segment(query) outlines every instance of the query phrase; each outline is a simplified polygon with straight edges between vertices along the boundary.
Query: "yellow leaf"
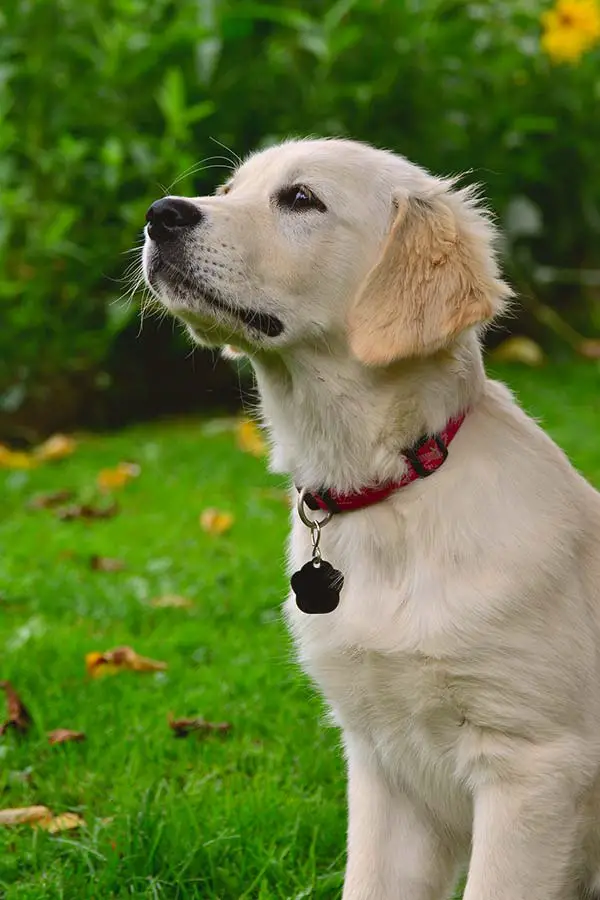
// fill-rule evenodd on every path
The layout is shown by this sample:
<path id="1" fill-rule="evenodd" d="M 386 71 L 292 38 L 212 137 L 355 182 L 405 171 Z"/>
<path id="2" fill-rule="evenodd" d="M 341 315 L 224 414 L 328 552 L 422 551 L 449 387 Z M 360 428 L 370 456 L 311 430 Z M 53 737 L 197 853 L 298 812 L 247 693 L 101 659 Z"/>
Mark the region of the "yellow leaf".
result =
<path id="1" fill-rule="evenodd" d="M 103 653 L 97 652 L 87 653 L 85 659 L 86 671 L 93 678 L 97 678 L 115 674 L 121 671 L 126 670 L 141 672 L 165 671 L 168 667 L 167 663 L 143 657 L 136 653 L 131 647 L 123 646 Z"/>
<path id="2" fill-rule="evenodd" d="M 0 810 L 0 826 L 11 826 L 23 824 L 37 824 L 45 820 L 51 820 L 52 815 L 49 809 L 45 806 L 33 806 L 22 808 L 12 808 Z"/>
<path id="3" fill-rule="evenodd" d="M 240 449 L 257 457 L 263 457 L 267 452 L 267 446 L 258 427 L 255 422 L 249 419 L 241 419 L 236 426 L 236 432 L 237 442 Z"/>
<path id="4" fill-rule="evenodd" d="M 85 659 L 86 672 L 93 678 L 103 677 L 109 675 L 117 674 L 123 667 L 118 666 L 108 661 L 107 654 L 103 654 L 95 651 L 86 654 Z"/>
<path id="5" fill-rule="evenodd" d="M 49 820 L 45 819 L 40 820 L 36 825 L 52 834 L 75 829 L 86 825 L 85 821 L 82 817 L 75 813 L 68 812 L 51 817 Z"/>
<path id="6" fill-rule="evenodd" d="M 203 530 L 207 533 L 215 535 L 221 535 L 230 530 L 234 522 L 234 518 L 232 514 L 212 508 L 208 508 L 201 513 L 200 520 L 200 524 Z"/>
<path id="7" fill-rule="evenodd" d="M 30 806 L 32 807 L 16 808 L 0 810 L 0 826 L 16 826 L 25 824 L 41 828 L 52 834 L 85 826 L 85 820 L 77 814 L 68 812 L 54 816 L 47 806 Z"/>
<path id="8" fill-rule="evenodd" d="M 0 468 L 13 469 L 31 469 L 37 465 L 35 458 L 29 454 L 21 451 L 14 451 L 4 445 L 0 445 Z"/>
<path id="9" fill-rule="evenodd" d="M 73 454 L 78 443 L 71 437 L 61 434 L 57 434 L 52 436 L 36 448 L 35 455 L 40 461 L 55 461 L 63 459 Z"/>
<path id="10" fill-rule="evenodd" d="M 544 354 L 540 346 L 532 340 L 524 336 L 515 336 L 507 339 L 490 354 L 491 358 L 496 361 L 505 362 L 518 362 L 533 367 L 541 366 L 545 360 Z"/>
<path id="11" fill-rule="evenodd" d="M 109 491 L 120 488 L 139 475 L 141 470 L 139 465 L 127 462 L 121 462 L 114 468 L 109 468 L 101 470 L 97 477 L 97 483 L 101 490 Z"/>
<path id="12" fill-rule="evenodd" d="M 185 597 L 177 595 L 163 595 L 165 596 L 157 597 L 150 601 L 150 605 L 156 608 L 189 608 L 195 605 L 193 601 Z"/>

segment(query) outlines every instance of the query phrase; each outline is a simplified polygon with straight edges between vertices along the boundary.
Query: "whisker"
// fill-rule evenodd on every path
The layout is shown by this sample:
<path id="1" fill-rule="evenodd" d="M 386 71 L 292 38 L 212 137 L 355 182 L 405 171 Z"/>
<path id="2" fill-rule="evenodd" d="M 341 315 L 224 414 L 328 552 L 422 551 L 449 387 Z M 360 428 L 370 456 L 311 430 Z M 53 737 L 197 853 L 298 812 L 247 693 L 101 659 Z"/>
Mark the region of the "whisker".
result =
<path id="1" fill-rule="evenodd" d="M 241 165 L 243 161 L 239 155 L 231 148 L 226 145 L 217 139 L 209 135 L 209 139 L 232 155 L 237 164 Z"/>
<path id="2" fill-rule="evenodd" d="M 193 176 L 202 170 L 207 171 L 214 168 L 225 168 L 230 170 L 234 168 L 232 160 L 222 156 L 212 156 L 191 165 L 179 175 L 175 179 L 164 191 L 165 195 L 170 193 L 177 184 L 185 178 Z M 221 163 L 215 161 L 222 160 L 228 164 L 227 166 Z"/>

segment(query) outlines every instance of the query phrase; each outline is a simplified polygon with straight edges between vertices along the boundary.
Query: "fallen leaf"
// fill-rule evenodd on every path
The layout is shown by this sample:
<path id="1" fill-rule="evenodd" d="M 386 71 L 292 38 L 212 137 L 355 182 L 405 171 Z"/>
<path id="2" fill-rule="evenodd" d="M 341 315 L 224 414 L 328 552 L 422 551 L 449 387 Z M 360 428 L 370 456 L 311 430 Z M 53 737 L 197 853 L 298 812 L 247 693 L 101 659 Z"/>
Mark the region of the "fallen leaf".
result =
<path id="1" fill-rule="evenodd" d="M 182 596 L 170 594 L 155 598 L 150 601 L 150 605 L 156 608 L 189 608 L 194 606 L 194 601 Z"/>
<path id="2" fill-rule="evenodd" d="M 43 819 L 36 824 L 41 828 L 52 834 L 59 833 L 64 831 L 76 829 L 86 825 L 85 821 L 82 817 L 75 813 L 67 812 L 51 817 L 50 820 Z"/>
<path id="3" fill-rule="evenodd" d="M 579 355 L 589 359 L 600 359 L 600 339 L 589 339 L 582 341 L 578 348 Z"/>
<path id="4" fill-rule="evenodd" d="M 47 806 L 32 806 L 21 808 L 11 808 L 0 810 L 0 826 L 11 826 L 23 824 L 37 824 L 46 819 L 51 820 L 52 815 Z"/>
<path id="5" fill-rule="evenodd" d="M 51 508 L 67 502 L 73 498 L 74 492 L 68 489 L 64 489 L 48 493 L 38 495 L 31 500 L 28 504 L 29 509 L 42 509 Z"/>
<path id="6" fill-rule="evenodd" d="M 79 519 L 106 519 L 115 516 L 119 510 L 119 505 L 115 502 L 105 506 L 95 506 L 89 503 L 83 504 L 72 504 L 65 507 L 61 507 L 56 510 L 56 517 L 64 521 L 69 521 Z"/>
<path id="7" fill-rule="evenodd" d="M 0 826 L 16 826 L 26 824 L 44 829 L 51 834 L 73 829 L 86 825 L 85 820 L 77 814 L 68 812 L 54 816 L 48 807 L 44 806 L 31 806 L 33 807 L 16 808 L 0 810 Z"/>
<path id="8" fill-rule="evenodd" d="M 249 419 L 240 419 L 236 426 L 236 435 L 238 447 L 243 451 L 251 454 L 257 457 L 261 457 L 267 454 L 267 445 L 263 437 L 259 428 L 255 422 Z"/>
<path id="9" fill-rule="evenodd" d="M 202 511 L 200 518 L 200 524 L 203 530 L 207 533 L 215 535 L 221 535 L 230 530 L 234 522 L 234 518 L 232 514 L 212 508 Z"/>
<path id="10" fill-rule="evenodd" d="M 96 571 L 111 572 L 120 571 L 125 568 L 125 563 L 119 559 L 107 557 L 103 557 L 96 555 L 92 555 L 89 560 L 91 569 Z"/>
<path id="11" fill-rule="evenodd" d="M 87 673 L 93 678 L 116 674 L 123 670 L 128 670 L 140 672 L 150 672 L 163 671 L 168 668 L 167 663 L 146 658 L 137 654 L 131 647 L 123 646 L 103 653 L 93 652 L 86 654 L 85 661 Z"/>
<path id="12" fill-rule="evenodd" d="M 225 722 L 215 723 L 207 721 L 200 717 L 184 718 L 176 719 L 169 713 L 168 718 L 169 727 L 173 730 L 175 738 L 180 738 L 187 737 L 191 732 L 210 733 L 219 733 L 224 734 L 229 732 L 232 727 L 231 723 Z"/>
<path id="13" fill-rule="evenodd" d="M 44 462 L 61 460 L 73 454 L 78 443 L 71 437 L 61 434 L 55 434 L 49 438 L 43 443 L 36 448 L 34 452 L 37 459 Z"/>
<path id="14" fill-rule="evenodd" d="M 127 484 L 131 480 L 139 476 L 141 469 L 139 465 L 129 462 L 121 462 L 115 467 L 101 470 L 97 477 L 97 483 L 101 490 L 108 491 L 120 488 Z"/>
<path id="15" fill-rule="evenodd" d="M 494 350 L 489 356 L 496 361 L 505 362 L 518 362 L 533 367 L 541 366 L 545 362 L 545 357 L 542 349 L 536 342 L 525 336 L 515 336 L 507 339 Z"/>
<path id="16" fill-rule="evenodd" d="M 33 722 L 31 715 L 16 691 L 9 681 L 1 681 L 0 688 L 4 689 L 6 697 L 8 719 L 0 726 L 0 735 L 4 734 L 11 727 L 21 734 L 27 733 Z"/>
<path id="17" fill-rule="evenodd" d="M 54 745 L 72 742 L 80 742 L 86 740 L 86 735 L 82 732 L 75 731 L 68 729 L 60 728 L 48 733 L 47 737 L 50 745 Z"/>
<path id="18" fill-rule="evenodd" d="M 36 460 L 28 453 L 21 451 L 14 451 L 4 445 L 0 444 L 0 468 L 13 469 L 29 469 L 34 468 L 37 464 Z"/>

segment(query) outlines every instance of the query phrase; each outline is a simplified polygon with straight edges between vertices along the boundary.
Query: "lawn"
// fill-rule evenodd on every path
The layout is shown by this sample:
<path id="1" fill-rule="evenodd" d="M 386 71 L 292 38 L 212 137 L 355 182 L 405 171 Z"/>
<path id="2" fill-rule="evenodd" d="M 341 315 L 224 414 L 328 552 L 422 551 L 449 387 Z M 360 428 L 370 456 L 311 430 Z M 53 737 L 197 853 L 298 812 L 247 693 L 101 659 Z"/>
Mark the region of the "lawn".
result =
<path id="1" fill-rule="evenodd" d="M 344 862 L 344 781 L 337 731 L 324 725 L 321 703 L 296 668 L 278 610 L 286 588 L 282 562 L 288 512 L 281 491 L 285 482 L 265 472 L 264 461 L 238 449 L 232 430 L 212 421 L 192 420 L 135 427 L 117 434 L 84 436 L 72 457 L 28 471 L 0 470 L 0 679 L 10 679 L 29 708 L 35 724 L 23 737 L 10 730 L 0 741 L 0 808 L 45 804 L 54 812 L 75 811 L 87 821 L 85 828 L 51 835 L 29 826 L 0 829 L 0 898 L 4 900 L 150 898 L 237 900 L 241 898 L 333 898 L 339 896 Z M 600 487 L 600 374 L 597 364 L 583 364 L 537 370 L 509 368 L 500 373 L 588 477 Z M 52 510 L 28 508 L 32 496 L 64 488 L 90 493 L 100 470 L 133 459 L 142 472 L 116 492 L 120 513 L 106 520 L 59 521 Z M 126 672 L 95 679 L 86 674 L 85 655 L 127 644 L 145 656 L 169 663 L 165 672 Z M 176 738 L 168 723 L 169 713 L 231 723 L 231 731 Z M 236 517 L 230 531 L 222 535 L 205 534 L 198 523 L 201 512 L 213 506 Z M 85 732 L 86 741 L 50 747 L 46 732 L 68 727 Z M 122 572 L 91 569 L 91 556 L 117 558 L 126 565 Z M 187 608 L 156 608 L 151 601 L 171 593 L 194 602 Z"/>

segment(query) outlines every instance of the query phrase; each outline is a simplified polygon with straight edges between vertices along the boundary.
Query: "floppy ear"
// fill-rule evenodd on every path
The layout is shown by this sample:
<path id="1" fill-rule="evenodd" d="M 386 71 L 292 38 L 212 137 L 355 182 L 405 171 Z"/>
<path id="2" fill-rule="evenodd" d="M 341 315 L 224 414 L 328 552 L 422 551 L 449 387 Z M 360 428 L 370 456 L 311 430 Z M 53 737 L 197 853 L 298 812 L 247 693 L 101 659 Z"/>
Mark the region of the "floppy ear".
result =
<path id="1" fill-rule="evenodd" d="M 431 354 L 448 344 L 464 330 L 490 319 L 499 312 L 512 291 L 499 278 L 492 246 L 492 227 L 468 193 L 421 199 L 405 198 L 399 202 L 397 215 L 380 257 L 361 287 L 349 314 L 349 338 L 351 350 L 360 361 L 368 365 L 385 365 L 400 359 Z"/>

